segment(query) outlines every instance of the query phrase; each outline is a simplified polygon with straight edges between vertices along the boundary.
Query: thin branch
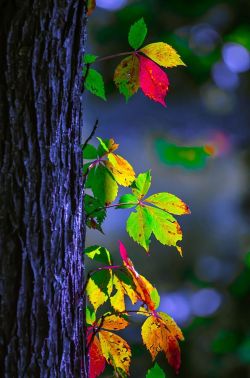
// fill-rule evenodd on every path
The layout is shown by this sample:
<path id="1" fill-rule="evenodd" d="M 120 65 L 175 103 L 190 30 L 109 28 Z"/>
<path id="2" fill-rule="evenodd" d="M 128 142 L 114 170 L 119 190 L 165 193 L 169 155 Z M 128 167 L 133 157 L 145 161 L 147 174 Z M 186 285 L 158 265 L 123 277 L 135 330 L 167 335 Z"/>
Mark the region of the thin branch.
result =
<path id="1" fill-rule="evenodd" d="M 99 123 L 99 121 L 97 118 L 90 134 L 82 146 L 82 150 L 84 150 L 84 149 L 88 143 L 93 137 L 94 136 Z"/>
<path id="2" fill-rule="evenodd" d="M 133 54 L 134 52 L 135 51 L 131 51 L 129 52 L 124 52 L 111 55 L 100 58 L 97 58 L 95 62 L 98 62 L 107 60 L 122 56 L 129 55 Z"/>

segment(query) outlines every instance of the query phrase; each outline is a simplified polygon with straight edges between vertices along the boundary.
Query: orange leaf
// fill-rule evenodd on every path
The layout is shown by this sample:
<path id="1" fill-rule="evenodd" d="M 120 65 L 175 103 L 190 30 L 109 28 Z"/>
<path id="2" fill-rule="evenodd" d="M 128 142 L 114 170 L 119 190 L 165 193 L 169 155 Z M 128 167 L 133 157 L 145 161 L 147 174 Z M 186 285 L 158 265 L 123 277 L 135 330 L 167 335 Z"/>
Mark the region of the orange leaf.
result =
<path id="1" fill-rule="evenodd" d="M 157 357 L 158 352 L 163 351 L 169 363 L 174 369 L 176 373 L 178 372 L 181 364 L 180 350 L 179 346 L 178 341 L 184 339 L 181 331 L 172 318 L 165 314 L 160 312 L 154 316 L 148 317 L 142 326 L 142 338 L 144 343 L 149 351 L 151 355 L 153 360 Z"/>
<path id="2" fill-rule="evenodd" d="M 140 63 L 139 76 L 140 86 L 145 95 L 157 102 L 161 103 L 164 106 L 166 106 L 165 101 L 165 97 L 168 90 L 169 83 L 168 78 L 165 72 L 156 64 L 151 60 L 142 56 L 138 54 Z"/>
<path id="3" fill-rule="evenodd" d="M 155 303 L 154 302 L 151 297 L 151 293 L 156 290 L 148 280 L 136 271 L 132 262 L 129 258 L 125 247 L 121 241 L 119 241 L 120 250 L 120 254 L 123 260 L 123 265 L 127 268 L 131 275 L 132 276 L 135 287 L 134 291 L 136 292 L 138 300 L 139 300 L 145 303 L 148 307 L 150 311 L 155 311 L 156 307 Z"/>
<path id="4" fill-rule="evenodd" d="M 127 327 L 129 323 L 123 318 L 120 316 L 115 315 L 111 315 L 109 316 L 105 316 L 104 320 L 102 323 L 101 327 L 108 330 L 119 330 L 123 329 Z"/>

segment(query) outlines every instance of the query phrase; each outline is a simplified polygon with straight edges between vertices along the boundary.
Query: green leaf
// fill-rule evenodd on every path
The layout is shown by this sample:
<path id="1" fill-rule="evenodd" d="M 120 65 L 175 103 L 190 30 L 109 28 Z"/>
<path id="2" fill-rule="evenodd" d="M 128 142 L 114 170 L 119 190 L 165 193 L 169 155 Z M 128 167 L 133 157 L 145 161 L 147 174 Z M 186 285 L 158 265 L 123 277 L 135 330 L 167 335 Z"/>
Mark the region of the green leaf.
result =
<path id="1" fill-rule="evenodd" d="M 84 197 L 84 209 L 87 217 L 94 218 L 97 220 L 98 225 L 101 225 L 106 217 L 106 210 L 107 209 L 103 208 L 103 205 L 98 199 L 91 196 L 87 194 L 85 194 Z"/>
<path id="2" fill-rule="evenodd" d="M 85 164 L 84 163 L 82 171 L 83 175 L 86 175 L 88 171 L 88 169 L 91 164 L 91 162 L 89 162 Z"/>
<path id="3" fill-rule="evenodd" d="M 160 296 L 156 288 L 154 288 L 150 293 L 150 295 L 151 299 L 155 306 L 155 310 L 156 309 L 159 307 L 160 301 Z"/>
<path id="4" fill-rule="evenodd" d="M 91 278 L 101 291 L 107 295 L 110 293 L 108 293 L 109 289 L 109 284 L 111 277 L 111 272 L 108 270 L 99 270 L 101 271 L 93 272 L 95 273 L 91 275 Z"/>
<path id="5" fill-rule="evenodd" d="M 112 259 L 109 251 L 105 248 L 101 246 L 94 245 L 89 247 L 84 250 L 84 254 L 88 256 L 90 259 L 103 263 L 107 265 L 112 265 Z"/>
<path id="6" fill-rule="evenodd" d="M 107 153 L 105 152 L 109 152 L 108 143 L 109 143 L 109 139 L 107 139 L 103 140 L 102 138 L 98 137 L 97 138 L 100 144 L 98 147 L 98 150 L 99 156 L 103 156 L 103 154 Z"/>
<path id="7" fill-rule="evenodd" d="M 129 217 L 127 221 L 127 225 L 126 227 L 127 231 L 131 238 L 139 244 L 148 252 L 149 248 L 150 238 L 152 231 L 152 227 L 153 221 L 152 217 L 146 208 L 147 207 L 137 206 L 136 208 L 136 212 L 132 212 Z"/>
<path id="8" fill-rule="evenodd" d="M 86 308 L 86 323 L 89 325 L 91 325 L 95 322 L 96 318 L 95 311 L 88 306 Z"/>
<path id="9" fill-rule="evenodd" d="M 83 60 L 85 64 L 90 64 L 95 62 L 98 57 L 98 56 L 91 54 L 86 53 L 85 55 L 84 53 L 84 57 Z"/>
<path id="10" fill-rule="evenodd" d="M 187 205 L 180 199 L 174 195 L 169 193 L 163 192 L 162 193 L 158 193 L 151 196 L 146 199 L 144 201 L 152 204 L 164 210 L 173 214 L 180 215 L 191 213 Z"/>
<path id="11" fill-rule="evenodd" d="M 86 159 L 94 159 L 98 158 L 98 156 L 97 149 L 92 145 L 88 144 L 84 147 L 83 152 L 83 158 Z"/>
<path id="12" fill-rule="evenodd" d="M 146 377 L 147 378 L 166 378 L 166 376 L 164 372 L 159 366 L 156 362 L 155 365 L 149 370 L 148 371 Z"/>
<path id="13" fill-rule="evenodd" d="M 118 186 L 108 169 L 102 165 L 98 165 L 98 166 L 90 170 L 86 182 L 86 188 L 91 188 L 92 191 L 95 197 L 100 201 L 102 205 L 107 205 L 114 201 L 117 196 L 118 190 Z"/>
<path id="14" fill-rule="evenodd" d="M 164 245 L 175 246 L 180 254 L 182 254 L 181 247 L 177 246 L 177 242 L 182 240 L 182 232 L 180 226 L 174 217 L 170 214 L 163 210 L 157 208 L 146 206 L 148 212 L 151 216 L 153 220 L 152 221 L 152 230 L 157 240 Z"/>
<path id="15" fill-rule="evenodd" d="M 103 78 L 101 74 L 95 70 L 90 68 L 89 67 L 88 73 L 85 79 L 84 85 L 87 90 L 88 90 L 93 94 L 103 99 L 104 100 L 106 100 L 104 84 Z M 83 69 L 83 76 L 86 75 L 87 69 L 85 66 Z"/>
<path id="16" fill-rule="evenodd" d="M 126 194 L 122 196 L 121 196 L 119 200 L 119 204 L 122 204 L 116 207 L 117 208 L 121 208 L 119 209 L 126 208 L 130 208 L 134 207 L 138 204 L 138 200 L 134 195 L 130 194 Z"/>
<path id="17" fill-rule="evenodd" d="M 131 26 L 128 37 L 128 41 L 131 47 L 135 49 L 135 50 L 139 48 L 143 43 L 147 33 L 147 27 L 145 23 L 143 18 L 142 18 L 136 22 Z"/>
<path id="18" fill-rule="evenodd" d="M 150 170 L 146 172 L 138 175 L 138 176 L 132 185 L 132 191 L 135 196 L 139 199 L 142 199 L 147 193 L 151 185 L 151 172 Z"/>

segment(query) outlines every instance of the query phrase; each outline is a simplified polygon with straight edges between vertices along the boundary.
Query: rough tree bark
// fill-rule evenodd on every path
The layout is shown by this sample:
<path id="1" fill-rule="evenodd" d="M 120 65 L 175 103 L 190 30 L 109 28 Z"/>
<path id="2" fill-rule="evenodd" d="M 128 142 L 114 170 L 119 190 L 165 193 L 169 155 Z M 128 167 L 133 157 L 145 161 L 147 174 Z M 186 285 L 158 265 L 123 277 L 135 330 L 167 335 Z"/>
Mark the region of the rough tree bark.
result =
<path id="1" fill-rule="evenodd" d="M 84 0 L 0 0 L 0 121 L 0 232 L 1 271 L 0 276 L 1 304 L 0 375 L 6 377 L 86 377 L 85 371 L 83 326 L 84 322 L 82 293 L 84 277 L 84 265 L 82 259 L 85 232 L 82 205 L 83 185 L 82 180 L 80 138 L 82 123 L 82 115 L 80 99 L 81 85 L 81 67 L 86 19 Z"/>

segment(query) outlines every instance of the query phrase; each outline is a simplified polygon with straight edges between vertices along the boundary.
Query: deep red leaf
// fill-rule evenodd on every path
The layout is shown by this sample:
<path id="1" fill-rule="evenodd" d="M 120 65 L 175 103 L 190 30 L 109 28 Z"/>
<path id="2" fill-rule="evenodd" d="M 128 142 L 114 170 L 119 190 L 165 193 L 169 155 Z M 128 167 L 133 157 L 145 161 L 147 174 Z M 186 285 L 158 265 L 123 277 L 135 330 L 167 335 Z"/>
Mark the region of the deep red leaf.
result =
<path id="1" fill-rule="evenodd" d="M 145 95 L 157 102 L 161 103 L 164 106 L 166 106 L 165 101 L 165 97 L 168 91 L 169 81 L 167 76 L 165 72 L 156 64 L 151 60 L 143 56 L 138 54 L 139 59 L 140 63 L 139 70 L 139 76 L 140 86 Z"/>

